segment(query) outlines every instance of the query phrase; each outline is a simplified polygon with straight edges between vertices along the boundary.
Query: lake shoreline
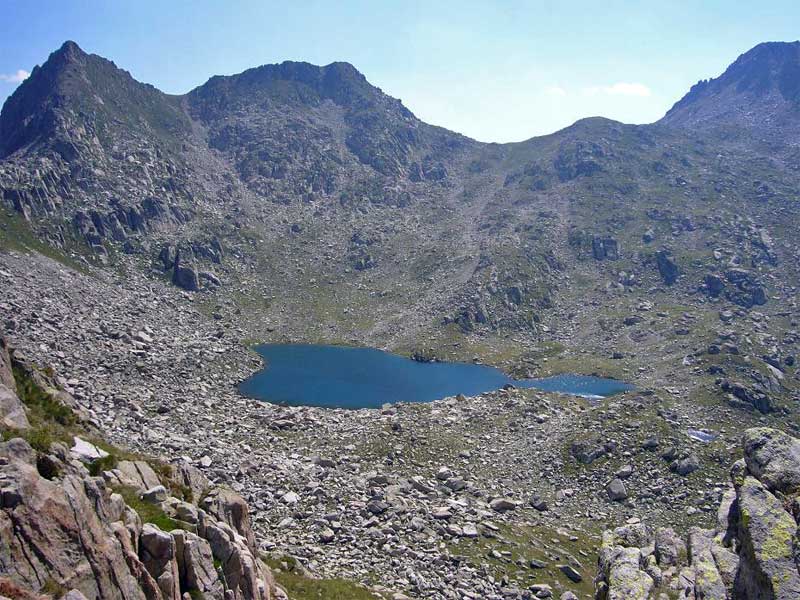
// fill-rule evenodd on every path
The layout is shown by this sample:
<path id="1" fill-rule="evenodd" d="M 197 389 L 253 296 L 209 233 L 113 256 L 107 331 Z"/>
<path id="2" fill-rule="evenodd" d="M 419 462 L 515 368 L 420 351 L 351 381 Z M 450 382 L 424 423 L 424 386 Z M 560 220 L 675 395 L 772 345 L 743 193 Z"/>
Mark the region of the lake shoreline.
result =
<path id="1" fill-rule="evenodd" d="M 531 388 L 546 392 L 566 394 L 596 400 L 634 389 L 633 385 L 615 379 L 574 374 L 565 374 L 533 379 L 514 379 L 499 368 L 479 363 L 432 361 L 423 361 L 373 348 L 327 344 L 258 344 L 250 347 L 262 358 L 263 368 L 240 383 L 238 392 L 248 398 L 280 405 L 354 409 L 379 408 L 387 404 L 430 402 L 461 394 L 467 396 L 494 391 L 510 386 L 523 389 Z"/>

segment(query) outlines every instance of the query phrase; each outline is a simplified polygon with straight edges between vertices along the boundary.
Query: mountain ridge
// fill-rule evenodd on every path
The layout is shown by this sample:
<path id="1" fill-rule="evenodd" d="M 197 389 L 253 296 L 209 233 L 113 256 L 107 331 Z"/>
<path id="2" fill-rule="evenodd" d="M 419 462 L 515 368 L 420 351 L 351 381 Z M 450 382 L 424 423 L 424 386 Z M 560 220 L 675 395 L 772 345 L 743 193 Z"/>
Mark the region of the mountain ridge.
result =
<path id="1" fill-rule="evenodd" d="M 180 99 L 201 95 L 204 88 L 215 87 L 241 81 L 253 81 L 265 75 L 270 81 L 283 81 L 319 85 L 336 81 L 359 84 L 356 88 L 364 86 L 397 104 L 405 117 L 417 120 L 412 111 L 403 105 L 401 101 L 387 95 L 379 88 L 373 86 L 355 66 L 345 61 L 335 61 L 325 65 L 316 65 L 303 61 L 287 60 L 279 63 L 269 63 L 249 68 L 233 75 L 213 75 L 205 82 L 182 94 L 168 94 L 161 92 L 165 97 Z M 678 121 L 678 112 L 688 104 L 693 103 L 709 92 L 709 87 L 721 80 L 730 79 L 729 73 L 753 62 L 759 64 L 783 57 L 793 48 L 796 55 L 800 52 L 800 41 L 792 42 L 764 42 L 743 53 L 719 77 L 700 80 L 659 119 L 646 125 L 664 124 L 673 125 Z M 73 60 L 100 59 L 119 69 L 115 63 L 98 55 L 85 52 L 74 41 L 66 41 L 43 65 L 34 67 L 32 74 L 49 62 L 51 58 L 69 57 Z M 583 117 L 571 125 L 547 134 L 532 137 L 517 143 L 556 134 L 584 120 L 604 117 Z M 785 89 L 796 101 L 800 103 L 800 91 L 786 84 Z M 800 69 L 800 55 L 794 57 L 794 62 L 789 62 L 786 68 Z M 478 143 L 466 136 L 443 127 L 426 124 Z M 346 87 L 338 90 L 339 94 L 354 90 Z M 134 79 L 138 83 L 156 90 L 154 86 Z M 792 71 L 787 77 L 790 81 L 797 72 Z M 488 144 L 507 145 L 495 142 L 479 142 Z M 21 86 L 5 101 L 10 100 Z M 127 71 L 120 70 L 133 79 Z M 335 75 L 328 79 L 329 72 Z M 324 88 L 318 88 L 318 93 Z"/>

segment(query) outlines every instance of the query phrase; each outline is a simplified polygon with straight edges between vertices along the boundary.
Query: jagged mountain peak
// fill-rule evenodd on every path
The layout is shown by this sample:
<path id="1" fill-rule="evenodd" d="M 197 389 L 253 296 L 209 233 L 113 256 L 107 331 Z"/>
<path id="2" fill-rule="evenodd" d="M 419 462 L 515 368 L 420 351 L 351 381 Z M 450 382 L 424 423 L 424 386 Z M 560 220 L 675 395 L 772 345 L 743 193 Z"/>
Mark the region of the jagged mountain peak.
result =
<path id="1" fill-rule="evenodd" d="M 40 66 L 35 66 L 30 75 L 6 101 L 0 114 L 0 157 L 6 157 L 21 149 L 40 144 L 65 148 L 74 148 L 76 135 L 81 131 L 103 143 L 115 138 L 122 127 L 126 132 L 142 136 L 154 135 L 165 140 L 187 129 L 188 120 L 180 108 L 180 101 L 161 92 L 151 85 L 139 82 L 112 61 L 95 54 L 85 53 L 74 41 L 67 41 Z"/>
<path id="2" fill-rule="evenodd" d="M 66 40 L 60 48 L 51 54 L 51 59 L 54 57 L 60 57 L 66 60 L 78 60 L 87 56 L 87 53 L 75 42 L 71 40 Z"/>
<path id="3" fill-rule="evenodd" d="M 719 77 L 700 81 L 692 87 L 688 93 L 669 110 L 661 122 L 670 125 L 688 127 L 730 125 L 743 125 L 749 127 L 797 126 L 800 115 L 800 41 L 790 42 L 768 42 L 760 44 L 738 57 Z"/>

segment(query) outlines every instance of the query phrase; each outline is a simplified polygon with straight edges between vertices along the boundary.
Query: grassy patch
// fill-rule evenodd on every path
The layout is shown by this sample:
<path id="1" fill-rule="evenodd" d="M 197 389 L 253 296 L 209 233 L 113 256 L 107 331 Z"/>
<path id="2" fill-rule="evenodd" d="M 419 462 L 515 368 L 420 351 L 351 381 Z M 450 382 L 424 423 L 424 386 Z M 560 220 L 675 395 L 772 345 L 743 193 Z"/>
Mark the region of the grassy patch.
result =
<path id="1" fill-rule="evenodd" d="M 14 364 L 13 373 L 17 387 L 18 396 L 29 409 L 33 418 L 38 421 L 51 421 L 57 424 L 67 427 L 74 425 L 77 421 L 74 412 L 55 398 L 53 394 L 43 388 L 23 369 Z"/>
<path id="2" fill-rule="evenodd" d="M 17 365 L 13 365 L 13 372 L 19 397 L 27 409 L 27 416 L 31 428 L 25 430 L 3 429 L 2 436 L 4 441 L 16 437 L 24 438 L 37 452 L 48 452 L 52 443 L 58 441 L 69 445 L 72 441 L 72 432 L 77 422 L 76 416 L 71 409 L 60 402 L 51 391 L 42 388 L 30 374 Z"/>
<path id="3" fill-rule="evenodd" d="M 378 597 L 366 588 L 355 582 L 342 579 L 317 579 L 308 577 L 303 574 L 293 559 L 278 560 L 273 558 L 265 561 L 272 570 L 278 584 L 282 586 L 293 600 L 374 600 Z"/>
<path id="4" fill-rule="evenodd" d="M 468 563 L 476 567 L 485 563 L 495 578 L 506 576 L 526 587 L 535 583 L 558 583 L 580 596 L 592 594 L 594 589 L 593 580 L 599 544 L 599 531 L 582 531 L 531 525 L 517 526 L 501 525 L 498 532 L 486 537 L 471 539 L 462 538 L 448 545 L 451 553 L 461 556 Z M 557 567 L 562 564 L 570 564 L 582 574 L 583 580 L 579 583 L 571 582 Z M 532 569 L 529 565 L 531 560 L 541 561 L 545 566 L 539 569 Z"/>
<path id="5" fill-rule="evenodd" d="M 180 522 L 171 518 L 157 505 L 146 502 L 141 499 L 136 488 L 125 486 L 118 486 L 113 489 L 122 495 L 127 505 L 135 510 L 144 523 L 150 523 L 155 525 L 162 530 L 167 532 L 177 529 L 183 529 L 184 527 Z"/>
<path id="6" fill-rule="evenodd" d="M 117 467 L 118 459 L 115 454 L 108 454 L 110 455 L 94 460 L 89 466 L 89 471 L 92 476 L 99 476 L 102 472 L 112 470 Z"/>
<path id="7" fill-rule="evenodd" d="M 35 252 L 52 259 L 64 265 L 87 275 L 91 275 L 86 266 L 72 256 L 43 242 L 36 236 L 29 223 L 22 218 L 19 214 L 7 208 L 0 208 L 0 251 L 14 251 L 26 253 Z M 79 254 L 91 258 L 88 248 L 76 240 L 72 240 L 70 245 L 74 247 L 74 254 Z"/>
<path id="8" fill-rule="evenodd" d="M 53 578 L 48 578 L 44 583 L 40 591 L 44 594 L 51 597 L 55 598 L 59 598 L 66 594 L 69 590 L 62 585 Z"/>

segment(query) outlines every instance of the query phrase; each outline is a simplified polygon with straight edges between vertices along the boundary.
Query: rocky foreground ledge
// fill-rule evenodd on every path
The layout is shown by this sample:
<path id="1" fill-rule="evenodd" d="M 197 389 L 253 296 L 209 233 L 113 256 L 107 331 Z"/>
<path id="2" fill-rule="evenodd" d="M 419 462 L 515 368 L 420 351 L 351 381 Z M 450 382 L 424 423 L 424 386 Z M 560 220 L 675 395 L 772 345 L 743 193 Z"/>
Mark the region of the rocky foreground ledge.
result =
<path id="1" fill-rule="evenodd" d="M 120 460 L 108 450 L 123 453 L 93 438 L 98 434 L 71 405 L 70 395 L 56 389 L 46 375 L 16 360 L 13 364 L 4 342 L 0 338 L 0 417 L 4 442 L 0 444 L 0 598 L 27 599 L 31 598 L 180 600 L 186 598 L 233 600 L 270 600 L 287 596 L 274 582 L 270 570 L 259 557 L 246 503 L 236 492 L 213 485 L 201 472 L 186 462 L 165 463 L 146 458 Z"/>
<path id="2" fill-rule="evenodd" d="M 622 527 L 604 533 L 596 583 L 596 599 L 603 600 L 666 598 L 690 598 L 699 600 L 772 599 L 800 599 L 800 545 L 798 541 L 798 519 L 800 515 L 800 441 L 775 429 L 753 428 L 745 431 L 742 438 L 744 458 L 736 462 L 731 469 L 732 487 L 724 496 L 720 506 L 715 530 L 691 527 L 686 541 L 669 528 L 661 528 L 652 533 L 645 524 L 635 520 Z"/>

